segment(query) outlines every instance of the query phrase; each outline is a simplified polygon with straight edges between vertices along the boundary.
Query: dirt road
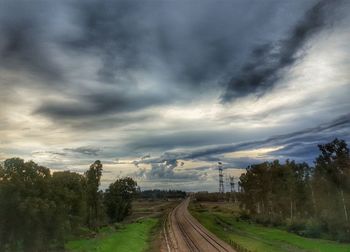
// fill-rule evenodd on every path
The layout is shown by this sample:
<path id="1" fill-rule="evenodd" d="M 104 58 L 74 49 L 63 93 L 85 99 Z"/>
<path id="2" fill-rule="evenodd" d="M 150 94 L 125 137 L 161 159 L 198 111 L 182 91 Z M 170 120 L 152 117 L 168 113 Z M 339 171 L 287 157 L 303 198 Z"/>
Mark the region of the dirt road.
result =
<path id="1" fill-rule="evenodd" d="M 218 252 L 216 251 L 234 252 L 235 251 L 227 244 L 218 238 L 207 230 L 189 213 L 187 208 L 189 203 L 190 198 L 188 198 L 180 203 L 169 215 L 166 222 L 164 229 L 164 243 L 161 249 L 162 252 L 185 252 L 189 251 L 198 252 Z"/>

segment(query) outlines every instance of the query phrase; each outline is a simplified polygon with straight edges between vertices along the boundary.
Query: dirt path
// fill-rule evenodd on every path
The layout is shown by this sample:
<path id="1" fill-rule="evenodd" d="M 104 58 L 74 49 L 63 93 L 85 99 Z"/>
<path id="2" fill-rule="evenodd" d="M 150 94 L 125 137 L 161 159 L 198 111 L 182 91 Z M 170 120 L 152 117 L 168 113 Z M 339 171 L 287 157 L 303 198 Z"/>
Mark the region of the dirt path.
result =
<path id="1" fill-rule="evenodd" d="M 201 251 L 206 252 L 218 252 L 216 251 L 234 252 L 235 250 L 207 230 L 189 213 L 187 208 L 189 203 L 190 198 L 188 198 L 182 202 L 171 212 L 170 212 L 164 227 L 164 241 L 161 250 L 163 252 L 185 252 L 190 251 L 197 252 Z"/>

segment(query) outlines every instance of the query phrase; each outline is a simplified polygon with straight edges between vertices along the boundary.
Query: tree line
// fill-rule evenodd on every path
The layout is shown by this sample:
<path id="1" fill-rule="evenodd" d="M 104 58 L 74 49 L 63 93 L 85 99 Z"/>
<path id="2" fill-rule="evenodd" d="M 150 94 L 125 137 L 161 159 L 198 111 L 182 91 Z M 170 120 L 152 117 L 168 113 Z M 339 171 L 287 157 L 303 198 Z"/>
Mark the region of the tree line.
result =
<path id="1" fill-rule="evenodd" d="M 217 202 L 228 201 L 232 198 L 233 198 L 234 193 L 226 192 L 227 193 L 211 192 L 205 191 L 201 191 L 193 194 L 192 199 L 201 202 Z"/>
<path id="2" fill-rule="evenodd" d="M 174 199 L 185 198 L 186 196 L 186 192 L 179 190 L 167 190 L 153 189 L 151 190 L 144 190 L 139 193 L 138 197 L 142 199 L 155 200 L 156 200 L 163 199 L 161 200 Z"/>
<path id="3" fill-rule="evenodd" d="M 298 163 L 288 160 L 282 165 L 278 160 L 271 162 L 266 162 L 249 166 L 244 174 L 241 175 L 239 184 L 241 187 L 242 191 L 239 195 L 240 201 L 244 216 L 266 225 L 287 225 L 289 230 L 305 236 L 314 237 L 327 236 L 325 237 L 341 241 L 350 241 L 350 223 L 349 219 L 350 201 L 350 159 L 349 150 L 345 141 L 336 139 L 329 143 L 318 146 L 320 153 L 314 162 L 314 167 L 310 167 L 307 163 Z"/>
<path id="4" fill-rule="evenodd" d="M 84 174 L 67 171 L 51 172 L 48 168 L 41 166 L 32 161 L 25 161 L 19 158 L 12 158 L 4 161 L 0 168 L 0 251 L 47 251 L 52 250 L 59 251 L 64 250 L 64 242 L 73 235 L 92 234 L 100 227 L 107 224 L 122 220 L 131 213 L 131 202 L 137 191 L 137 185 L 135 181 L 128 177 L 116 180 L 104 191 L 99 189 L 103 169 L 100 160 L 95 161 Z"/>

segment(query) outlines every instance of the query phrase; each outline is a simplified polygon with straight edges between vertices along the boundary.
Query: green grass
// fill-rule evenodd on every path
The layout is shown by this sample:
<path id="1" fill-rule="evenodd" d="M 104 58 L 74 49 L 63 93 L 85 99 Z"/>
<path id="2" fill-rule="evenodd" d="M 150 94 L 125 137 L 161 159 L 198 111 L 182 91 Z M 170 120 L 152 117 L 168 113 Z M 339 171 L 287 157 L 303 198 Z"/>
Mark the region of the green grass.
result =
<path id="1" fill-rule="evenodd" d="M 350 244 L 342 244 L 326 240 L 305 238 L 276 228 L 265 227 L 257 224 L 253 224 L 243 221 L 237 221 L 235 217 L 231 214 L 226 213 L 203 211 L 197 211 L 192 209 L 192 215 L 196 218 L 209 230 L 225 241 L 229 241 L 230 240 L 251 251 L 264 252 L 277 252 L 281 251 L 296 252 L 302 251 L 325 252 L 350 252 Z"/>
<path id="2" fill-rule="evenodd" d="M 123 225 L 117 231 L 110 227 L 102 229 L 97 237 L 92 239 L 85 239 L 69 241 L 66 245 L 66 249 L 69 251 L 80 252 L 110 252 L 114 251 L 123 252 L 139 252 L 147 250 L 149 245 L 149 241 L 152 229 L 158 224 L 158 220 L 154 218 L 148 218 L 135 222 L 131 224 Z"/>

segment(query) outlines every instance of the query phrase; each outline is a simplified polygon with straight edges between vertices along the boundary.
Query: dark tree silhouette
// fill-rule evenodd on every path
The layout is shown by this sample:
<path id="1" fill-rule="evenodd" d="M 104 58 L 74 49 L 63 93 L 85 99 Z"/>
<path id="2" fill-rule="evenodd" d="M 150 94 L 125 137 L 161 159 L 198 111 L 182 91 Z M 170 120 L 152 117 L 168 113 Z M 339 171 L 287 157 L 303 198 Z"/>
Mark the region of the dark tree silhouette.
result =
<path id="1" fill-rule="evenodd" d="M 100 182 L 102 174 L 102 166 L 101 161 L 97 160 L 91 165 L 89 170 L 85 172 L 85 175 L 87 183 L 87 196 L 88 212 L 88 216 L 87 221 L 89 228 L 97 230 L 99 223 L 98 224 L 99 210 L 100 206 L 102 202 L 101 195 L 99 191 Z"/>

